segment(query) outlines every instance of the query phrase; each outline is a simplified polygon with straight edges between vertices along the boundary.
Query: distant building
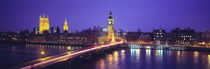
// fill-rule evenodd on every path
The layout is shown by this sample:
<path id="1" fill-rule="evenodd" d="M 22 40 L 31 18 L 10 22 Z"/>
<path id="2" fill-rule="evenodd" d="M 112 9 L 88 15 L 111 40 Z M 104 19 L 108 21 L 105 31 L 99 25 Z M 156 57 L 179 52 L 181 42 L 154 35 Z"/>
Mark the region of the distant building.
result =
<path id="1" fill-rule="evenodd" d="M 116 36 L 119 36 L 123 37 L 124 35 L 122 34 L 127 32 L 125 32 L 121 29 L 116 32 Z"/>
<path id="2" fill-rule="evenodd" d="M 28 30 L 22 30 L 24 31 L 20 31 L 18 34 L 18 38 L 23 41 L 27 40 L 30 36 L 30 31 Z"/>
<path id="3" fill-rule="evenodd" d="M 114 29 L 114 20 L 112 16 L 112 13 L 110 12 L 108 20 L 108 41 L 113 42 L 115 42 L 115 38 Z"/>
<path id="4" fill-rule="evenodd" d="M 59 34 L 50 34 L 46 36 L 47 35 L 34 35 L 33 37 L 29 37 L 31 38 L 25 41 L 31 43 L 49 43 L 64 44 L 79 45 L 91 45 L 90 41 L 89 43 L 87 37 L 84 36 L 84 34 L 79 34 L 71 33 L 65 34 L 61 33 Z"/>
<path id="5" fill-rule="evenodd" d="M 191 28 L 181 30 L 180 28 L 176 28 L 176 29 L 171 31 L 171 41 L 169 41 L 173 44 L 186 45 L 191 45 L 196 44 L 194 43 L 198 40 L 199 36 L 198 38 L 199 34 L 194 31 L 194 29 L 189 29 Z"/>
<path id="6" fill-rule="evenodd" d="M 165 44 L 166 42 L 166 34 L 165 30 L 162 30 L 161 28 L 157 30 L 153 30 L 152 34 L 152 38 L 153 42 L 156 42 L 154 43 L 159 42 L 162 44 Z"/>
<path id="7" fill-rule="evenodd" d="M 99 27 L 95 27 L 92 29 L 90 28 L 82 31 L 81 33 L 83 33 L 86 38 L 87 36 L 88 41 L 92 43 L 92 44 L 96 44 L 99 43 L 98 38 L 99 40 L 100 32 L 99 34 L 100 28 Z"/>
<path id="8" fill-rule="evenodd" d="M 14 41 L 18 40 L 18 36 L 16 32 L 0 32 L 0 41 Z"/>
<path id="9" fill-rule="evenodd" d="M 49 24 L 49 16 L 45 17 L 45 13 L 42 18 L 40 14 L 40 21 L 39 30 L 39 34 L 42 34 L 46 31 L 50 32 L 49 31 L 49 27 L 50 29 Z"/>
<path id="10" fill-rule="evenodd" d="M 206 32 L 202 32 L 202 39 L 203 41 L 210 42 L 210 31 L 204 31 Z"/>
<path id="11" fill-rule="evenodd" d="M 60 28 L 58 27 L 51 27 L 49 33 L 52 34 L 57 34 L 55 33 L 59 34 L 60 32 Z"/>
<path id="12" fill-rule="evenodd" d="M 65 20 L 63 28 L 63 33 L 69 33 L 69 31 L 66 18 L 65 19 Z"/>
<path id="13" fill-rule="evenodd" d="M 208 46 L 210 46 L 210 31 L 204 31 L 206 32 L 202 32 L 201 38 L 201 42 L 200 40 L 199 45 Z"/>
<path id="14" fill-rule="evenodd" d="M 59 43 L 69 44 L 82 45 L 91 45 L 90 41 L 89 43 L 88 40 L 84 35 L 85 34 L 81 34 L 69 33 L 70 34 L 65 34 L 59 35 L 59 40 L 56 41 Z"/>
<path id="15" fill-rule="evenodd" d="M 125 37 L 128 42 L 138 41 L 141 34 L 140 32 L 127 32 Z"/>
<path id="16" fill-rule="evenodd" d="M 34 27 L 32 33 L 37 35 L 39 32 L 39 28 L 38 27 Z"/>
<path id="17" fill-rule="evenodd" d="M 142 41 L 147 42 L 151 42 L 152 41 L 151 38 L 152 40 L 151 33 L 147 32 L 148 33 L 141 33 L 140 37 L 139 35 L 139 40 Z"/>

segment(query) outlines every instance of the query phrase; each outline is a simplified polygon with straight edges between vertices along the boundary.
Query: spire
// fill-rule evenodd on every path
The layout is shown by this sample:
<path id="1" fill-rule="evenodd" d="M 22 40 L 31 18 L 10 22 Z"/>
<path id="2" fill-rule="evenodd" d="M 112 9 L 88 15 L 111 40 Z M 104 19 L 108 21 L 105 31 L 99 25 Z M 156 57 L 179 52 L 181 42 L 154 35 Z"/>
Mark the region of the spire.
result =
<path id="1" fill-rule="evenodd" d="M 110 12 L 108 20 L 109 19 L 113 19 L 111 10 Z"/>
<path id="2" fill-rule="evenodd" d="M 112 15 L 112 11 L 110 11 L 110 15 Z"/>
<path id="3" fill-rule="evenodd" d="M 67 25 L 67 21 L 65 16 L 65 25 Z"/>
<path id="4" fill-rule="evenodd" d="M 65 16 L 65 20 L 63 28 L 63 32 L 65 33 L 69 33 L 68 29 L 67 20 Z"/>

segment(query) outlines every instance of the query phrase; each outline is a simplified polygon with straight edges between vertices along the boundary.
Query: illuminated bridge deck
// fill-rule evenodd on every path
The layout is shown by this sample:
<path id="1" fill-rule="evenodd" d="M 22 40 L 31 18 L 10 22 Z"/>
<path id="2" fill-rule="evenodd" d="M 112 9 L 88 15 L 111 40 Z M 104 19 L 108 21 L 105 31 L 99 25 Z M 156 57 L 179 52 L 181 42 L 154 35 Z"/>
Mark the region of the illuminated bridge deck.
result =
<path id="1" fill-rule="evenodd" d="M 121 44 L 124 42 L 123 41 L 119 42 L 118 42 L 107 44 L 95 46 L 93 46 L 79 50 L 67 52 L 60 54 L 46 57 L 38 59 L 28 62 L 25 63 L 18 66 L 16 66 L 22 69 L 28 69 L 37 68 L 41 68 L 46 66 L 51 65 L 55 63 L 56 63 L 67 60 L 67 59 L 75 57 L 79 55 L 81 55 L 92 51 L 99 50 L 105 48 L 116 46 L 116 45 Z"/>

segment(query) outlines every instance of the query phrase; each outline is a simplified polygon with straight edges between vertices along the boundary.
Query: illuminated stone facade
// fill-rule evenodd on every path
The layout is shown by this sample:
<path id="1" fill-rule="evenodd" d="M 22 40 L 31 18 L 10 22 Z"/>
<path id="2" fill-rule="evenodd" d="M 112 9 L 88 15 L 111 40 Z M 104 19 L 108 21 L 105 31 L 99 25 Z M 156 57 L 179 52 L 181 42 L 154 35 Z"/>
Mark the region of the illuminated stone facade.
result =
<path id="1" fill-rule="evenodd" d="M 49 31 L 49 17 L 48 15 L 46 18 L 44 14 L 42 18 L 40 14 L 40 21 L 39 30 L 39 34 L 43 34 L 44 31 Z"/>
<path id="2" fill-rule="evenodd" d="M 108 41 L 113 42 L 115 42 L 114 31 L 114 20 L 112 16 L 112 13 L 110 12 L 108 20 Z"/>

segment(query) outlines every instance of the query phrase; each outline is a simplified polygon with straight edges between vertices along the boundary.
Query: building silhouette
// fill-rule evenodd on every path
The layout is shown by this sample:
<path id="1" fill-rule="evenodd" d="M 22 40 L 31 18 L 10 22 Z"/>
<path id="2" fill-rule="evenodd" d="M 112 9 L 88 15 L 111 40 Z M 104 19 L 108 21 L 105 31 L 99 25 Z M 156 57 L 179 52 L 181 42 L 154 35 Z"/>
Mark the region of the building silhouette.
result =
<path id="1" fill-rule="evenodd" d="M 152 35 L 152 40 L 155 42 L 153 43 L 158 43 L 165 44 L 167 39 L 166 38 L 166 34 L 165 30 L 164 30 L 160 28 L 161 29 L 155 30 L 153 30 Z"/>

